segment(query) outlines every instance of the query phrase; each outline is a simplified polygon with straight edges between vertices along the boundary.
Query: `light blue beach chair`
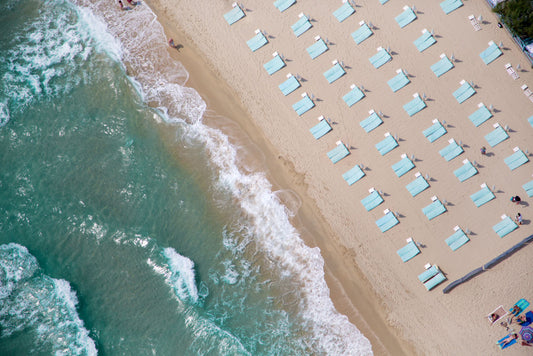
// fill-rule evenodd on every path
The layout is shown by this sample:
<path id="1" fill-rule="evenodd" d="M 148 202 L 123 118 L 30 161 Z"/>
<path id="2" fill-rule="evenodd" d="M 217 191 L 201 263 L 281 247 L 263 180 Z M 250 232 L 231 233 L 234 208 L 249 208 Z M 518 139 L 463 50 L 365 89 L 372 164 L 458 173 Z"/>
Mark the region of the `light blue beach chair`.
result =
<path id="1" fill-rule="evenodd" d="M 274 6 L 281 12 L 285 11 L 286 10 L 291 6 L 296 3 L 296 0 L 277 0 L 274 2 Z"/>
<path id="2" fill-rule="evenodd" d="M 292 106 L 293 108 L 299 116 L 303 115 L 306 112 L 313 108 L 315 105 L 313 101 L 307 94 L 308 93 L 303 93 L 302 95 L 302 99 L 296 103 Z"/>
<path id="3" fill-rule="evenodd" d="M 423 176 L 418 172 L 415 175 L 416 179 L 406 185 L 406 188 L 413 197 L 414 197 L 419 194 L 425 190 L 430 186 L 429 184 Z"/>
<path id="4" fill-rule="evenodd" d="M 450 247 L 452 251 L 455 251 L 469 241 L 470 241 L 466 234 L 463 231 L 458 225 L 454 229 L 455 232 L 449 237 L 445 240 L 446 244 Z"/>
<path id="5" fill-rule="evenodd" d="M 418 275 L 418 278 L 420 282 L 424 283 L 439 273 L 440 271 L 437 265 L 432 265 L 434 266 L 429 266 L 424 272 Z"/>
<path id="6" fill-rule="evenodd" d="M 389 1 L 390 0 L 379 0 L 382 5 L 383 5 Z"/>
<path id="7" fill-rule="evenodd" d="M 364 99 L 365 95 L 363 91 L 358 88 L 355 84 L 350 85 L 351 91 L 344 95 L 343 98 L 344 102 L 350 107 L 359 102 L 363 97 Z"/>
<path id="8" fill-rule="evenodd" d="M 398 74 L 387 82 L 389 86 L 393 92 L 396 92 L 411 82 L 410 81 L 409 79 L 401 69 L 396 70 L 397 73 Z"/>
<path id="9" fill-rule="evenodd" d="M 288 95 L 300 87 L 301 85 L 297 78 L 290 73 L 286 75 L 288 79 L 283 82 L 283 83 L 279 85 L 279 87 L 282 93 L 286 96 Z"/>
<path id="10" fill-rule="evenodd" d="M 431 69 L 438 78 L 450 70 L 455 66 L 453 64 L 444 53 L 440 55 L 441 59 L 430 67 Z"/>
<path id="11" fill-rule="evenodd" d="M 521 166 L 529 161 L 528 157 L 517 147 L 516 146 L 513 150 L 515 153 L 508 157 L 504 159 L 504 161 L 508 166 L 511 170 L 513 170 Z"/>
<path id="12" fill-rule="evenodd" d="M 417 245 L 411 240 L 411 241 L 407 243 L 407 245 L 397 250 L 397 253 L 400 257 L 403 262 L 407 262 L 408 261 L 420 253 L 420 251 Z"/>
<path id="13" fill-rule="evenodd" d="M 432 143 L 442 136 L 447 133 L 447 131 L 445 127 L 437 120 L 439 119 L 434 119 L 433 121 L 433 125 L 427 129 L 423 131 L 424 136 Z"/>
<path id="14" fill-rule="evenodd" d="M 312 45 L 310 46 L 306 49 L 312 60 L 316 58 L 328 50 L 328 47 L 324 40 L 321 39 L 320 36 L 314 37 L 316 42 Z"/>
<path id="15" fill-rule="evenodd" d="M 463 162 L 463 166 L 462 166 L 454 171 L 454 175 L 458 178 L 460 182 L 462 182 L 470 178 L 478 173 L 478 171 L 471 162 L 467 159 L 466 158 Z"/>
<path id="16" fill-rule="evenodd" d="M 228 24 L 231 25 L 233 24 L 245 16 L 244 12 L 236 2 L 232 3 L 233 9 L 223 15 Z"/>
<path id="17" fill-rule="evenodd" d="M 376 144 L 375 146 L 381 155 L 384 155 L 391 151 L 395 148 L 398 147 L 398 143 L 391 134 L 387 132 L 386 134 L 385 132 L 385 139 Z"/>
<path id="18" fill-rule="evenodd" d="M 533 116 L 532 116 L 528 118 L 528 121 L 533 128 Z"/>
<path id="19" fill-rule="evenodd" d="M 394 214 L 387 209 L 384 212 L 385 215 L 381 218 L 376 221 L 376 224 L 381 231 L 384 232 L 388 231 L 390 229 L 399 223 L 399 221 Z"/>
<path id="20" fill-rule="evenodd" d="M 469 116 L 469 118 L 473 124 L 477 127 L 489 119 L 493 116 L 489 109 L 482 103 L 478 103 L 478 109 L 474 113 Z"/>
<path id="21" fill-rule="evenodd" d="M 381 47 L 377 47 L 377 53 L 369 59 L 370 62 L 376 69 L 379 68 L 388 62 L 392 60 L 392 56 L 388 53 L 389 52 Z"/>
<path id="22" fill-rule="evenodd" d="M 409 116 L 412 116 L 419 112 L 427 106 L 425 102 L 420 97 L 418 93 L 413 94 L 414 99 L 408 103 L 403 106 L 404 109 Z"/>
<path id="23" fill-rule="evenodd" d="M 463 4 L 461 0 L 446 0 L 442 2 L 441 1 L 440 5 L 445 14 L 448 14 L 460 7 L 464 5 Z"/>
<path id="24" fill-rule="evenodd" d="M 299 20 L 291 26 L 291 28 L 296 36 L 297 37 L 301 36 L 304 33 L 312 27 L 312 23 L 310 22 L 308 17 L 302 13 L 300 13 L 299 16 Z"/>
<path id="25" fill-rule="evenodd" d="M 504 214 L 501 217 L 502 220 L 500 222 L 493 226 L 493 230 L 502 238 L 513 231 L 518 228 L 518 226 L 511 218 Z"/>
<path id="26" fill-rule="evenodd" d="M 370 194 L 366 197 L 361 200 L 362 205 L 364 206 L 367 211 L 370 211 L 378 206 L 384 201 L 380 194 L 372 188 L 369 191 Z"/>
<path id="27" fill-rule="evenodd" d="M 365 172 L 361 169 L 359 165 L 356 165 L 342 175 L 343 178 L 350 186 L 365 176 Z"/>
<path id="28" fill-rule="evenodd" d="M 342 6 L 333 12 L 334 17 L 340 22 L 342 22 L 350 16 L 355 12 L 355 10 L 352 6 L 349 1 L 345 0 L 345 1 Z"/>
<path id="29" fill-rule="evenodd" d="M 426 217 L 430 220 L 431 220 L 442 214 L 447 211 L 445 206 L 439 201 L 435 195 L 432 199 L 433 202 L 429 205 L 423 208 L 422 211 Z"/>
<path id="30" fill-rule="evenodd" d="M 268 43 L 267 39 L 262 32 L 258 29 L 255 32 L 256 34 L 253 38 L 247 41 L 247 44 L 252 51 L 253 52 L 257 51 L 259 49 Z"/>
<path id="31" fill-rule="evenodd" d="M 495 199 L 495 195 L 493 193 L 487 186 L 484 182 L 481 186 L 482 189 L 475 193 L 471 195 L 470 196 L 470 197 L 476 206 L 477 207 L 479 207 L 485 204 L 494 199 Z"/>
<path id="32" fill-rule="evenodd" d="M 370 116 L 360 122 L 360 125 L 367 133 L 370 132 L 382 124 L 382 121 L 378 114 L 373 111 L 375 110 L 370 110 L 369 112 Z"/>
<path id="33" fill-rule="evenodd" d="M 396 175 L 399 177 L 403 176 L 405 174 L 415 167 L 415 164 L 408 158 L 406 154 L 402 154 L 402 159 L 398 162 L 392 165 L 392 168 Z"/>
<path id="34" fill-rule="evenodd" d="M 330 84 L 334 82 L 346 74 L 346 73 L 343 67 L 335 60 L 334 62 L 333 60 L 333 67 L 329 69 L 325 72 L 323 74 L 326 79 Z"/>
<path id="35" fill-rule="evenodd" d="M 476 93 L 475 89 L 465 80 L 460 81 L 461 86 L 455 91 L 454 91 L 453 95 L 459 103 L 462 103 Z"/>
<path id="36" fill-rule="evenodd" d="M 428 291 L 432 290 L 434 288 L 438 285 L 445 281 L 447 279 L 441 271 L 440 273 L 439 273 L 424 283 L 424 285 Z"/>
<path id="37" fill-rule="evenodd" d="M 402 28 L 406 26 L 417 18 L 417 17 L 414 11 L 408 6 L 404 6 L 403 10 L 404 10 L 402 13 L 395 17 L 395 19 L 399 26 Z"/>
<path id="38" fill-rule="evenodd" d="M 281 69 L 286 66 L 285 62 L 277 52 L 273 52 L 273 57 L 275 57 L 268 62 L 264 64 L 264 67 L 268 74 L 271 75 L 275 73 Z"/>
<path id="39" fill-rule="evenodd" d="M 526 183 L 522 186 L 529 198 L 533 196 L 533 180 Z"/>
<path id="40" fill-rule="evenodd" d="M 509 312 L 513 313 L 514 306 L 518 306 L 517 307 L 521 310 L 513 315 L 518 316 L 528 308 L 530 304 L 526 299 L 522 298 L 513 305 L 509 310 Z"/>
<path id="41" fill-rule="evenodd" d="M 449 145 L 439 151 L 439 153 L 446 161 L 450 161 L 451 160 L 459 155 L 464 152 L 463 148 L 459 145 L 456 143 L 454 139 L 450 139 L 449 141 Z"/>
<path id="42" fill-rule="evenodd" d="M 480 53 L 480 57 L 487 66 L 489 64 L 503 54 L 501 50 L 494 42 L 495 41 L 491 41 L 489 42 L 489 46 L 487 49 Z"/>
<path id="43" fill-rule="evenodd" d="M 368 38 L 373 35 L 373 32 L 367 24 L 363 21 L 361 21 L 360 24 L 360 28 L 351 34 L 351 36 L 356 43 L 358 45 Z"/>
<path id="44" fill-rule="evenodd" d="M 436 43 L 436 39 L 433 36 L 427 29 L 423 29 L 422 31 L 422 35 L 413 42 L 416 47 L 419 51 L 420 52 L 422 52 L 431 46 Z"/>
<path id="45" fill-rule="evenodd" d="M 350 154 L 350 152 L 346 146 L 341 142 L 343 141 L 337 141 L 336 145 L 337 145 L 334 149 L 328 152 L 327 155 L 334 164 L 338 162 L 345 157 Z"/>
<path id="46" fill-rule="evenodd" d="M 485 135 L 485 138 L 490 146 L 493 147 L 497 145 L 503 141 L 509 138 L 509 137 L 506 131 L 497 123 L 492 126 L 496 128 L 491 132 L 489 134 Z"/>
<path id="47" fill-rule="evenodd" d="M 332 130 L 331 126 L 328 122 L 324 117 L 325 116 L 321 116 L 318 118 L 320 122 L 316 125 L 310 129 L 311 134 L 313 135 L 315 139 L 319 139 L 320 138 Z"/>

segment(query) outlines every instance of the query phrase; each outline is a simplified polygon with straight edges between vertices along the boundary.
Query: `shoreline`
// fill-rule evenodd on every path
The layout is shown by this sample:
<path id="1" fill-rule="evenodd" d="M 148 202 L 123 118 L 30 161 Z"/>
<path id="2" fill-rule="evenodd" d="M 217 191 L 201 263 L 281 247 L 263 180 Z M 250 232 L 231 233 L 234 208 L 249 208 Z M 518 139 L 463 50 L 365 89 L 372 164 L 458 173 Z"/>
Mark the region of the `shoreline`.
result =
<path id="1" fill-rule="evenodd" d="M 442 158 L 432 156 L 426 141 L 407 139 L 400 147 L 409 153 L 421 148 L 425 151 L 418 169 L 439 179 L 431 181 L 432 194 L 447 197 L 454 193 L 468 202 L 452 201 L 445 218 L 431 224 L 421 219 L 406 221 L 417 214 L 431 193 L 427 192 L 413 204 L 403 192 L 406 181 L 395 183 L 383 178 L 398 157 L 385 156 L 385 164 L 378 164 L 376 155 L 361 150 L 374 144 L 369 136 L 355 136 L 345 121 L 343 108 L 332 110 L 328 115 L 342 122 L 334 127 L 335 136 L 310 146 L 307 129 L 313 120 L 308 117 L 321 115 L 316 109 L 304 118 L 296 118 L 289 105 L 297 95 L 279 100 L 281 106 L 264 111 L 266 104 L 278 101 L 277 84 L 263 81 L 264 73 L 250 69 L 257 61 L 239 69 L 244 73 L 233 80 L 227 78 L 241 73 L 226 71 L 232 59 L 259 57 L 259 53 L 250 55 L 242 41 L 251 31 L 241 36 L 238 27 L 224 28 L 222 14 L 229 9 L 230 3 L 214 5 L 212 18 L 199 19 L 198 28 L 181 29 L 180 10 L 186 12 L 188 21 L 193 21 L 205 4 L 198 3 L 199 9 L 184 9 L 155 0 L 147 2 L 158 17 L 168 36 L 185 46 L 179 51 L 171 51 L 173 58 L 181 62 L 190 74 L 187 86 L 195 88 L 206 102 L 208 109 L 237 123 L 264 155 L 267 176 L 275 188 L 292 189 L 303 201 L 294 223 L 307 245 L 320 247 L 325 263 L 325 275 L 334 305 L 340 313 L 345 314 L 371 342 L 375 354 L 445 354 L 451 350 L 497 353 L 491 339 L 502 337 L 503 330 L 488 327 L 481 321 L 494 304 L 511 304 L 516 298 L 532 296 L 532 288 L 520 284 L 520 276 L 528 275 L 526 249 L 500 264 L 495 270 L 476 278 L 450 295 L 441 295 L 442 286 L 431 292 L 422 290 L 415 279 L 424 262 L 438 263 L 448 273 L 448 282 L 458 278 L 499 251 L 521 239 L 527 229 L 520 229 L 505 239 L 493 240 L 492 225 L 503 211 L 510 215 L 515 208 L 507 203 L 502 193 L 511 194 L 507 187 L 519 185 L 515 174 L 508 183 L 506 175 L 489 174 L 500 170 L 500 166 L 473 153 L 485 142 L 477 129 L 463 129 L 456 118 L 470 115 L 474 103 L 482 100 L 504 111 L 494 119 L 515 129 L 512 138 L 513 144 L 527 149 L 528 127 L 517 119 L 523 120 L 522 111 L 530 112 L 516 82 L 508 82 L 507 73 L 501 69 L 506 61 L 521 62 L 514 41 L 497 62 L 487 67 L 476 66 L 477 54 L 487 41 L 473 44 L 473 48 L 456 53 L 460 56 L 452 75 L 446 75 L 438 82 L 450 92 L 462 76 L 477 82 L 480 94 L 469 100 L 470 106 L 451 107 L 445 100 L 429 101 L 423 120 L 416 118 L 399 125 L 392 122 L 398 115 L 391 104 L 404 103 L 415 89 L 440 99 L 441 89 L 431 86 L 433 72 L 427 75 L 418 68 L 429 67 L 440 52 L 453 53 L 455 37 L 470 26 L 450 16 L 441 20 L 442 14 L 421 13 L 420 19 L 428 18 L 453 34 L 438 39 L 437 44 L 420 58 L 402 56 L 412 44 L 392 35 L 400 54 L 387 69 L 369 73 L 356 72 L 355 84 L 371 87 L 367 101 L 371 100 L 372 92 L 385 92 L 389 89 L 374 80 L 373 73 L 383 82 L 398 65 L 415 75 L 412 84 L 389 103 L 380 102 L 383 112 L 396 117 L 386 124 L 402 137 L 425 128 L 431 115 L 451 122 L 446 139 L 453 137 L 468 142 L 467 157 L 491 166 L 476 176 L 476 182 L 488 181 L 505 190 L 497 192 L 499 204 L 473 211 L 468 205 L 469 193 L 465 184 L 456 187 L 451 184 L 455 177 L 448 178 L 450 168 L 441 163 Z M 358 201 L 371 184 L 392 196 L 384 208 L 399 209 L 402 216 L 400 227 L 384 235 L 376 231 L 373 221 L 380 217 L 380 212 L 363 212 Z M 333 167 L 322 157 L 338 137 L 357 146 L 352 152 L 350 164 L 361 162 L 372 168 L 365 183 L 347 189 L 339 174 L 350 167 L 346 159 Z M 450 228 L 460 219 L 475 232 L 467 246 L 453 253 L 435 249 L 434 232 L 448 237 Z M 489 26 L 493 17 L 484 1 L 464 3 L 460 16 L 474 12 L 489 20 L 479 35 L 486 38 L 511 42 L 507 34 L 499 33 Z M 422 249 L 424 257 L 405 264 L 400 264 L 395 253 L 408 235 L 430 247 Z M 344 79 L 341 87 L 331 85 L 326 92 L 319 87 L 305 90 L 318 95 L 326 103 L 335 101 L 349 83 Z M 210 20 L 223 30 L 220 34 L 204 34 L 199 40 L 186 34 L 211 27 Z M 276 129 L 298 133 L 294 144 L 279 145 L 288 135 L 273 133 Z M 210 37 L 216 38 L 233 53 L 215 54 Z M 382 42 L 361 46 L 364 61 L 375 52 L 374 47 Z M 421 25 L 408 26 L 402 35 L 417 38 Z M 262 84 L 261 90 L 241 81 L 246 75 Z M 501 145 L 490 150 L 502 160 L 508 154 Z M 392 2 L 391 6 L 380 8 L 392 15 L 402 8 Z M 530 71 L 521 71 L 521 81 L 532 85 Z M 356 121 L 364 117 L 366 103 L 356 111 Z M 502 278 L 505 282 L 495 291 L 489 287 Z M 308 62 L 320 78 L 322 70 L 313 62 Z M 468 303 L 477 298 L 484 305 L 473 308 Z M 250 7 L 273 7 L 270 3 L 262 5 L 250 1 Z M 314 164 L 332 171 L 321 173 L 310 164 Z M 300 8 L 289 9 L 292 21 Z M 320 158 L 315 162 L 306 155 L 318 153 Z M 331 48 L 337 51 L 346 47 L 342 42 Z M 316 78 L 314 74 L 306 77 L 312 86 Z M 527 176 L 523 168 L 518 175 L 521 180 Z M 272 46 L 260 56 L 267 59 Z M 373 12 L 377 23 L 385 21 Z M 207 124 L 217 127 L 213 120 L 206 119 Z M 526 215 L 531 215 L 529 206 L 524 206 Z M 417 8 L 430 7 L 419 1 Z M 373 9 L 381 5 L 369 4 L 364 6 Z M 253 113 L 248 108 L 259 106 Z M 238 44 L 230 43 L 236 36 Z M 491 240 L 489 247 L 483 239 Z M 289 52 L 288 46 L 281 53 Z M 275 83 L 283 78 L 278 75 Z M 357 295 L 363 289 L 364 296 Z"/>
<path id="2" fill-rule="evenodd" d="M 291 162 L 281 156 L 264 135 L 254 124 L 250 114 L 238 99 L 238 95 L 213 70 L 212 64 L 208 64 L 194 43 L 179 27 L 170 25 L 171 20 L 164 14 L 164 10 L 152 0 L 146 2 L 157 16 L 169 38 L 174 38 L 176 43 L 184 46 L 178 50 L 168 48 L 172 58 L 182 63 L 190 76 L 185 86 L 194 88 L 206 102 L 208 110 L 227 118 L 238 125 L 239 129 L 254 143 L 265 156 L 265 172 L 275 191 L 282 189 L 289 189 L 295 192 L 301 200 L 301 205 L 292 221 L 307 245 L 320 247 L 325 263 L 325 278 L 331 294 L 331 298 L 338 312 L 346 316 L 371 342 L 375 355 L 405 355 L 413 353 L 414 348 L 400 339 L 396 331 L 387 324 L 385 315 L 380 309 L 380 298 L 374 291 L 357 266 L 344 260 L 333 263 L 335 255 L 343 255 L 337 251 L 343 246 L 326 246 L 325 236 L 333 236 L 333 231 L 307 192 L 307 186 L 302 173 L 296 172 Z M 204 119 L 208 125 L 218 127 L 206 112 Z M 329 268 L 330 264 L 336 265 L 333 269 Z M 346 268 L 352 270 L 342 271 Z"/>

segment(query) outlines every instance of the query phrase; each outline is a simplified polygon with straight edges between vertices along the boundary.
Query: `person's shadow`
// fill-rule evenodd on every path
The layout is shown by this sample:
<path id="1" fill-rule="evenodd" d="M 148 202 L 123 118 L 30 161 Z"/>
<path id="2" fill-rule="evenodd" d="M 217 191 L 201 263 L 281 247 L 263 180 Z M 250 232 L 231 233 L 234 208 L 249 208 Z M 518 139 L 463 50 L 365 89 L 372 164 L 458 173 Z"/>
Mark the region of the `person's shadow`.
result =
<path id="1" fill-rule="evenodd" d="M 181 49 L 185 47 L 181 44 L 178 44 L 173 47 L 179 52 L 180 50 Z"/>

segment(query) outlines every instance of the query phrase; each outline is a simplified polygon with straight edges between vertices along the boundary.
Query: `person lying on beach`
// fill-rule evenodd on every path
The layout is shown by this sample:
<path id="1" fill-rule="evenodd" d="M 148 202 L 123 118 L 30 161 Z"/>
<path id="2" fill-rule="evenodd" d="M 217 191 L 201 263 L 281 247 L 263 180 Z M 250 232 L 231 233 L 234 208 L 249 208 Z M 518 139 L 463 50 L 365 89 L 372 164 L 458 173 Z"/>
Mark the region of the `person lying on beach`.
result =
<path id="1" fill-rule="evenodd" d="M 521 308 L 517 305 L 516 306 L 515 304 L 511 310 L 511 314 L 516 316 L 521 312 Z"/>
<path id="2" fill-rule="evenodd" d="M 507 336 L 507 337 L 499 342 L 500 347 L 504 347 L 508 344 L 514 340 L 518 339 L 518 334 L 514 333 Z"/>
<path id="3" fill-rule="evenodd" d="M 490 321 L 493 323 L 497 320 L 499 319 L 499 315 L 494 313 L 493 312 L 490 316 Z"/>

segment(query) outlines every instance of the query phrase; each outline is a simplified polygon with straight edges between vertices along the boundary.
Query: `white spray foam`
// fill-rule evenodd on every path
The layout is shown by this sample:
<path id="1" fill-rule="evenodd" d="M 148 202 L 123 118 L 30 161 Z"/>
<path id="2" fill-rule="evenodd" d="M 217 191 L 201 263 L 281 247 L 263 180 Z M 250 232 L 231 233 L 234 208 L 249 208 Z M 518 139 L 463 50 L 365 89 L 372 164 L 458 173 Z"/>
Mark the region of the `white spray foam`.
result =
<path id="1" fill-rule="evenodd" d="M 230 144 L 227 136 L 218 130 L 202 125 L 201 120 L 206 105 L 194 90 L 182 86 L 184 82 L 172 75 L 178 66 L 171 61 L 166 50 L 166 40 L 160 25 L 146 5 L 124 14 L 98 3 L 78 0 L 85 5 L 108 19 L 108 29 L 121 43 L 124 50 L 123 61 L 133 68 L 135 78 L 142 87 L 143 99 L 158 108 L 167 122 L 189 122 L 185 135 L 204 143 L 216 175 L 216 184 L 218 188 L 232 193 L 249 219 L 249 224 L 257 243 L 269 258 L 276 261 L 282 274 L 289 278 L 297 276 L 302 298 L 299 309 L 300 315 L 313 336 L 306 342 L 318 353 L 367 355 L 372 353 L 370 343 L 345 316 L 337 313 L 329 296 L 329 291 L 324 278 L 324 261 L 318 248 L 310 248 L 305 245 L 296 230 L 290 223 L 287 210 L 272 191 L 271 185 L 262 173 L 246 173 L 241 171 L 235 147 Z M 148 262 L 156 272 L 168 278 L 172 275 L 170 271 L 150 260 Z M 128 35 L 134 28 L 143 28 L 133 40 Z M 184 69 L 182 68 L 179 76 L 183 76 Z M 231 246 L 232 241 L 225 241 Z"/>

